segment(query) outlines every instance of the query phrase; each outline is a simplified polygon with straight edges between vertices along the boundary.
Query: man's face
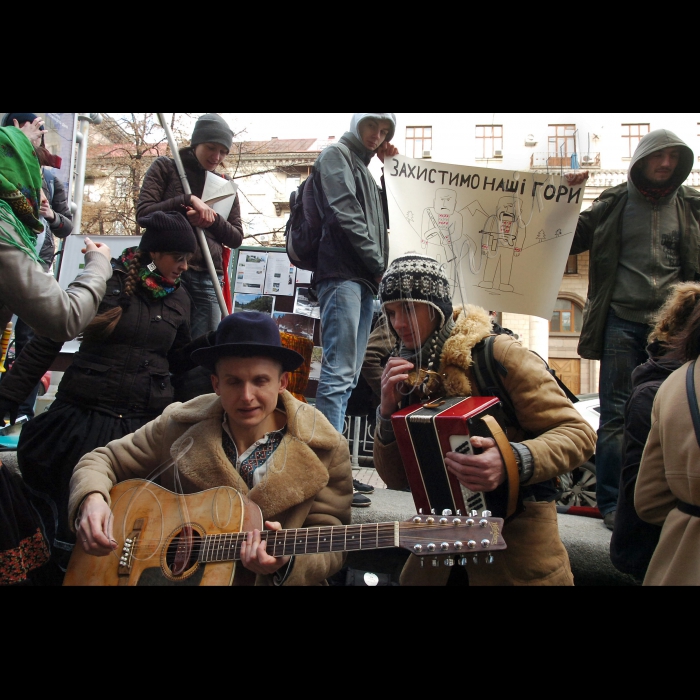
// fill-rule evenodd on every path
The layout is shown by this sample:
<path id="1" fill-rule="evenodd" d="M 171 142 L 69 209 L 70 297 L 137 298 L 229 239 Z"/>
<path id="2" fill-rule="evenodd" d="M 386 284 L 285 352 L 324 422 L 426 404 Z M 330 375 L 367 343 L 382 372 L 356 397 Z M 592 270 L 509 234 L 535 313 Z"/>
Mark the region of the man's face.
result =
<path id="1" fill-rule="evenodd" d="M 215 393 L 221 398 L 221 403 L 228 417 L 229 426 L 234 434 L 237 429 L 248 432 L 262 426 L 275 411 L 279 396 L 286 390 L 288 383 L 288 375 L 282 372 L 281 364 L 269 358 L 262 357 L 242 358 L 230 357 L 219 360 L 217 364 L 217 374 L 212 375 L 212 382 Z"/>
<path id="2" fill-rule="evenodd" d="M 681 153 L 680 148 L 674 147 L 668 147 L 655 152 L 643 159 L 640 164 L 640 169 L 645 178 L 656 185 L 663 185 L 669 182 L 674 174 L 679 162 Z"/>
<path id="3" fill-rule="evenodd" d="M 438 327 L 442 319 L 436 309 L 429 304 L 408 302 L 394 302 L 385 304 L 385 313 L 393 328 L 406 348 L 412 350 L 420 349 L 427 341 L 430 336 Z"/>
<path id="4" fill-rule="evenodd" d="M 499 200 L 498 217 L 499 221 L 504 222 L 504 221 L 513 222 L 516 218 L 516 207 L 515 200 L 509 198 Z"/>
<path id="5" fill-rule="evenodd" d="M 359 126 L 359 132 L 364 146 L 370 150 L 375 151 L 382 145 L 391 131 L 392 123 L 388 120 L 377 120 L 369 118 L 362 121 Z"/>
<path id="6" fill-rule="evenodd" d="M 434 205 L 436 212 L 450 214 L 454 213 L 456 206 L 456 194 L 454 191 L 447 189 L 438 189 L 436 195 Z"/>

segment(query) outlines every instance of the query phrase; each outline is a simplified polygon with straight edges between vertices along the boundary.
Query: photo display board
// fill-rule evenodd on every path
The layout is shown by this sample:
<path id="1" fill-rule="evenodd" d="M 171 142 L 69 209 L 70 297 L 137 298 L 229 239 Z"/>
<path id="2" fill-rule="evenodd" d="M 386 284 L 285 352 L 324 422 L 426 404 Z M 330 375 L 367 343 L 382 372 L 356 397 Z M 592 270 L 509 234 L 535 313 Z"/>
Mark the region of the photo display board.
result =
<path id="1" fill-rule="evenodd" d="M 299 269 L 292 265 L 284 249 L 244 246 L 232 252 L 230 272 L 234 301 L 234 312 L 257 311 L 270 314 L 282 331 L 312 339 L 315 347 L 315 361 L 311 370 L 320 368 L 320 358 L 316 357 L 320 353 L 321 340 L 319 306 L 309 296 L 308 290 L 312 281 L 312 273 Z M 318 381 L 313 372 L 306 392 L 307 399 L 315 397 Z"/>

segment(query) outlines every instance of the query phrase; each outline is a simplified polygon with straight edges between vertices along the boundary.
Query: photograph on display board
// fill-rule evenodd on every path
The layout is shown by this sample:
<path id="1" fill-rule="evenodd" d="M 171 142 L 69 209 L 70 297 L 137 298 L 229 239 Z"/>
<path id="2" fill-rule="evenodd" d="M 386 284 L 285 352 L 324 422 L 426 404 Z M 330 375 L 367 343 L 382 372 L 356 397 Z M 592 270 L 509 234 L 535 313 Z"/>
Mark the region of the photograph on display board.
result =
<path id="1" fill-rule="evenodd" d="M 311 367 L 310 380 L 314 380 L 319 381 L 321 372 L 323 357 L 323 351 L 322 347 L 315 346 L 312 355 Z"/>
<path id="2" fill-rule="evenodd" d="M 320 319 L 320 307 L 318 302 L 312 301 L 309 295 L 309 289 L 307 288 L 299 287 L 296 292 L 294 308 L 293 313 L 311 317 L 316 319 Z"/>
<path id="3" fill-rule="evenodd" d="M 255 293 L 262 294 L 264 290 L 265 275 L 267 267 L 268 254 L 264 252 L 242 252 L 239 257 L 235 281 L 234 292 L 244 294 L 251 294 Z"/>
<path id="4" fill-rule="evenodd" d="M 268 258 L 264 292 L 266 294 L 272 294 L 282 296 L 294 296 L 295 267 L 291 263 L 286 253 L 269 253 Z"/>
<path id="5" fill-rule="evenodd" d="M 276 322 L 279 328 L 280 332 L 286 332 L 291 334 L 301 336 L 313 340 L 315 327 L 315 320 L 311 317 L 290 313 L 277 311 L 273 313 L 273 318 Z"/>
<path id="6" fill-rule="evenodd" d="M 246 312 L 261 312 L 272 316 L 274 311 L 275 299 L 273 296 L 269 296 L 256 294 L 235 294 L 233 302 L 233 313 Z"/>

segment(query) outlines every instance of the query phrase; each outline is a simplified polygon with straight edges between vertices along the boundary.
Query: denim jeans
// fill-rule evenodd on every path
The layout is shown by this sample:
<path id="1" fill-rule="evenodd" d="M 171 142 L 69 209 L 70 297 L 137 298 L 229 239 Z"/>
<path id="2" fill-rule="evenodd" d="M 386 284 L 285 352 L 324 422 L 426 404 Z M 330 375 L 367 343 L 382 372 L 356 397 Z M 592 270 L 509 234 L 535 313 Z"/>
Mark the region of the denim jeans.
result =
<path id="1" fill-rule="evenodd" d="M 317 293 L 320 305 L 323 360 L 316 401 L 316 407 L 339 432 L 343 433 L 345 415 L 349 399 L 358 382 L 370 334 L 374 308 L 374 293 L 366 284 L 349 280 L 331 279 L 317 284 Z"/>
<path id="2" fill-rule="evenodd" d="M 222 317 L 217 295 L 211 276 L 205 271 L 188 270 L 182 275 L 182 280 L 192 300 L 190 328 L 191 338 L 195 339 L 211 331 L 216 331 Z M 223 286 L 223 276 L 218 280 Z"/>
<path id="3" fill-rule="evenodd" d="M 598 507 L 602 515 L 616 510 L 618 497 L 621 471 L 625 405 L 632 392 L 632 370 L 649 359 L 646 350 L 648 335 L 651 329 L 648 325 L 621 319 L 610 309 L 606 322 L 603 356 L 601 360 L 599 393 L 600 397 L 600 420 L 596 450 L 596 494 Z"/>

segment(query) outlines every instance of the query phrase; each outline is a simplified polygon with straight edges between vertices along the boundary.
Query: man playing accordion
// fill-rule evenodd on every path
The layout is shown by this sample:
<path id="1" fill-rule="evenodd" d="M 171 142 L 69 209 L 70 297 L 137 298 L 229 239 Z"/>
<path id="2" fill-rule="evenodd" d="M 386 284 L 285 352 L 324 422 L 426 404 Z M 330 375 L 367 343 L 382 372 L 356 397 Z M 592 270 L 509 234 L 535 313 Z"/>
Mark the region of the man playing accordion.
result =
<path id="1" fill-rule="evenodd" d="M 585 463 L 594 452 L 596 433 L 574 408 L 540 358 L 507 334 L 496 336 L 492 351 L 496 363 L 501 366 L 500 383 L 515 414 L 503 425 L 519 471 L 518 510 L 506 523 L 502 534 L 508 546 L 490 565 L 467 558 L 468 585 L 574 585 L 568 556 L 559 536 L 556 507 L 557 477 Z M 379 292 L 387 325 L 374 331 L 368 354 L 377 357 L 377 344 L 383 344 L 388 356 L 381 378 L 381 403 L 378 409 L 374 457 L 375 468 L 390 489 L 405 489 L 409 484 L 391 418 L 401 408 L 439 398 L 483 396 L 473 369 L 472 349 L 495 332 L 488 311 L 472 305 L 452 310 L 449 282 L 439 264 L 431 258 L 410 253 L 394 261 L 383 278 Z M 471 440 L 472 454 L 446 453 L 444 461 L 448 471 L 468 490 L 487 494 L 499 488 L 508 477 L 501 451 L 492 438 L 473 436 Z M 448 567 L 423 567 L 417 557 L 411 555 L 401 575 L 401 585 L 446 585 L 453 570 Z"/>

